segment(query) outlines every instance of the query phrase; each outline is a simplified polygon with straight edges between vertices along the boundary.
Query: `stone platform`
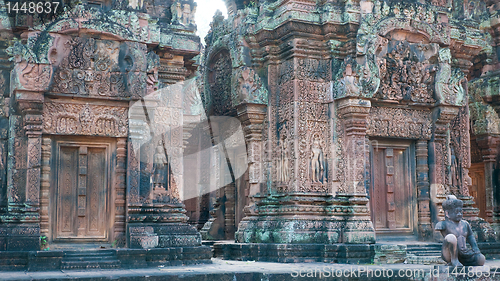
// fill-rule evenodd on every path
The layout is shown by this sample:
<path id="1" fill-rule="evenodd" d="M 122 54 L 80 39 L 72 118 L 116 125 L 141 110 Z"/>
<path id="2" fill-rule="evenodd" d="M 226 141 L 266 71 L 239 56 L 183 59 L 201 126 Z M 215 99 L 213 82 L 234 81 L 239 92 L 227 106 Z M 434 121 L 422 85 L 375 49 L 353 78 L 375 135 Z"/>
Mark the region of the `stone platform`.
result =
<path id="1" fill-rule="evenodd" d="M 367 264 L 371 263 L 380 264 L 396 264 L 401 263 L 427 265 L 436 265 L 445 264 L 441 257 L 441 244 L 415 241 L 407 242 L 385 242 L 373 244 L 283 244 L 261 243 L 236 243 L 232 241 L 219 241 L 207 243 L 206 240 L 203 244 L 213 247 L 214 257 L 229 260 L 253 261 L 289 263 L 304 262 L 320 262 L 335 263 L 358 264 Z M 488 259 L 500 259 L 500 243 L 477 243 L 481 251 Z"/>
<path id="2" fill-rule="evenodd" d="M 273 281 L 314 280 L 389 280 L 436 281 L 475 280 L 480 278 L 461 277 L 453 275 L 451 269 L 449 275 L 442 267 L 436 266 L 396 264 L 390 265 L 358 265 L 323 263 L 283 263 L 236 261 L 228 261 L 214 258 L 210 264 L 192 265 L 181 267 L 166 266 L 161 265 L 153 267 L 140 269 L 105 269 L 83 270 L 65 270 L 38 272 L 22 271 L 2 272 L 1 279 L 6 281 L 17 280 L 84 280 L 88 281 L 99 280 L 133 280 L 206 281 L 260 280 Z M 482 281 L 500 280 L 500 274 L 493 269 L 500 267 L 500 261 L 488 260 L 486 264 L 490 268 L 473 268 L 478 272 L 491 275 L 487 277 L 481 277 Z M 332 272 L 341 276 L 331 277 Z M 393 278 L 388 278 L 387 274 L 392 274 Z"/>
<path id="3" fill-rule="evenodd" d="M 261 243 L 245 243 L 224 242 L 220 243 L 214 243 L 213 247 L 214 251 L 214 257 L 230 260 L 255 261 L 278 262 L 286 263 L 305 262 L 317 262 L 340 263 L 354 264 L 365 263 L 370 263 L 373 261 L 374 249 L 373 245 L 367 244 L 283 244 Z"/>
<path id="4" fill-rule="evenodd" d="M 11 270 L 38 271 L 76 269 L 84 269 L 143 268 L 161 265 L 164 266 L 171 266 L 210 263 L 212 255 L 210 247 L 205 246 L 199 246 L 195 247 L 179 247 L 147 249 L 114 249 L 92 250 L 61 250 L 39 251 L 2 251 L 0 257 L 0 271 Z"/>

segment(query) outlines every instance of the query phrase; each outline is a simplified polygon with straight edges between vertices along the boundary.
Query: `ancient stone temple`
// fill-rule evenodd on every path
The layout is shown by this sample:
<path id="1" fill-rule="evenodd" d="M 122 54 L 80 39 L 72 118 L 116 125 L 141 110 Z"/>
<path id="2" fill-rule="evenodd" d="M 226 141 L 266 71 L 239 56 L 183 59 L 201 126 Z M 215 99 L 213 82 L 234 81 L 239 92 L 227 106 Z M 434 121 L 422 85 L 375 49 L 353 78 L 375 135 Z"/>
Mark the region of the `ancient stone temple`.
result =
<path id="1" fill-rule="evenodd" d="M 370 251 L 367 245 L 387 239 L 398 241 L 435 241 L 441 239 L 433 226 L 444 217 L 441 205 L 446 195 L 453 194 L 465 202 L 464 217 L 470 221 L 480 242 L 493 242 L 499 238 L 498 141 L 497 83 L 498 77 L 497 31 L 498 3 L 491 1 L 312 1 L 307 0 L 249 1 L 227 0 L 228 20 L 216 15 L 206 42 L 204 77 L 204 104 L 208 113 L 238 117 L 244 126 L 249 164 L 246 176 L 220 191 L 212 218 L 201 232 L 208 239 L 230 239 L 235 228 L 235 243 L 215 244 L 216 255 L 232 258 L 290 261 L 297 257 L 339 261 L 369 259 Z M 246 198 L 232 199 L 235 193 Z M 226 234 L 215 238 L 210 233 Z"/>
<path id="2" fill-rule="evenodd" d="M 194 15 L 197 5 L 191 0 L 151 1 L 91 0 L 62 2 L 43 13 L 17 12 L 0 0 L 0 251 L 6 252 L 0 266 L 63 268 L 85 267 L 66 258 L 79 255 L 70 249 L 112 248 L 110 266 L 144 266 L 164 263 L 208 262 L 211 248 L 202 245 L 202 240 L 212 240 L 215 255 L 226 258 L 279 261 L 373 262 L 377 245 L 387 240 L 436 242 L 443 237 L 433 228 L 444 216 L 441 204 L 449 194 L 464 201 L 464 216 L 470 223 L 481 247 L 498 252 L 500 235 L 500 106 L 500 65 L 497 48 L 500 4 L 493 1 L 459 0 L 406 1 L 264 0 L 257 1 L 226 0 L 228 18 L 215 14 L 203 49 L 197 36 Z"/>
<path id="3" fill-rule="evenodd" d="M 0 29 L 2 33 L 0 117 L 0 251 L 54 250 L 74 247 L 160 249 L 155 252 L 122 252 L 117 255 L 122 265 L 132 266 L 170 260 L 205 261 L 210 258 L 210 249 L 201 245 L 201 234 L 189 224 L 182 198 L 183 185 L 181 156 L 187 131 L 183 131 L 183 122 L 199 113 L 183 109 L 196 107 L 188 94 L 189 83 L 182 82 L 195 75 L 201 40 L 195 34 L 194 14 L 197 6 L 193 1 L 107 1 L 61 2 L 58 11 L 54 5 L 42 13 L 22 13 L 8 8 L 2 0 Z M 48 268 L 58 265 L 65 252 L 50 251 Z M 45 261 L 36 258 L 29 266 Z M 73 267 L 68 261 L 66 268 Z"/>

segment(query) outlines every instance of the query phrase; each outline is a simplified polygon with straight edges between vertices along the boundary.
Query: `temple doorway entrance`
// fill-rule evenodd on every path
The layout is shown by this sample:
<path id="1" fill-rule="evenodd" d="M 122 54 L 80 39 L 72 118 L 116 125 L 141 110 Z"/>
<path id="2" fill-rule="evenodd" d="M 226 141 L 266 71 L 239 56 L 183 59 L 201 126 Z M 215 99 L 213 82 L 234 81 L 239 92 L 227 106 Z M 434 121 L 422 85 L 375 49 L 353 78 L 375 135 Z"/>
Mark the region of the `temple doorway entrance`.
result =
<path id="1" fill-rule="evenodd" d="M 370 145 L 371 151 L 371 161 L 372 175 L 370 193 L 370 201 L 371 217 L 377 234 L 386 235 L 413 235 L 416 228 L 417 219 L 416 215 L 415 172 L 415 157 L 414 146 L 411 141 L 394 141 L 372 140 Z"/>
<path id="2" fill-rule="evenodd" d="M 53 174 L 55 178 L 54 191 L 52 199 L 52 217 L 54 221 L 52 232 L 52 241 L 57 242 L 101 242 L 108 241 L 109 229 L 112 218 L 110 202 L 111 168 L 111 144 L 106 142 L 98 143 L 90 143 L 74 141 L 56 141 L 55 146 L 55 152 L 53 166 L 55 170 Z"/>

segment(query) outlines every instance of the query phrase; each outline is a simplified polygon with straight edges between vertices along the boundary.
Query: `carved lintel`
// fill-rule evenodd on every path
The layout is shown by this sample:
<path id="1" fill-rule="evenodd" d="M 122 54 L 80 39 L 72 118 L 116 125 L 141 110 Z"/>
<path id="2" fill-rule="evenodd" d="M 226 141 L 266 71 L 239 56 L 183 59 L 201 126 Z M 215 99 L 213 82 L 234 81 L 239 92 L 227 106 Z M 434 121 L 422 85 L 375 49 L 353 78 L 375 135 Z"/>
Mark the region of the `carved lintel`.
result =
<path id="1" fill-rule="evenodd" d="M 48 101 L 44 103 L 43 120 L 43 133 L 47 134 L 62 135 L 88 135 L 99 136 L 126 137 L 128 132 L 128 108 L 122 105 L 118 106 L 99 105 L 84 103 L 74 103 L 57 101 Z"/>

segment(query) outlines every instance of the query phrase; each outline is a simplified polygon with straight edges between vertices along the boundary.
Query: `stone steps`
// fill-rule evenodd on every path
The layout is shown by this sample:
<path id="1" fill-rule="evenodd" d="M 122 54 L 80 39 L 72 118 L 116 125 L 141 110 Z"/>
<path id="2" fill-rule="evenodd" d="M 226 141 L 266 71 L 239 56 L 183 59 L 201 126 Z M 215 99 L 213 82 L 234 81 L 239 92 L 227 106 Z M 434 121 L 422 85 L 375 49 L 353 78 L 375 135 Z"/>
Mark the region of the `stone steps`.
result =
<path id="1" fill-rule="evenodd" d="M 67 251 L 64 256 L 61 262 L 61 269 L 106 269 L 121 268 L 121 262 L 117 259 L 115 251 L 111 250 L 95 250 L 93 251 Z"/>
<path id="2" fill-rule="evenodd" d="M 444 260 L 442 260 L 441 255 L 441 244 L 437 243 L 422 244 L 407 245 L 407 257 L 406 262 L 409 264 L 422 264 L 426 265 L 439 264 L 445 264 Z"/>

